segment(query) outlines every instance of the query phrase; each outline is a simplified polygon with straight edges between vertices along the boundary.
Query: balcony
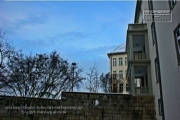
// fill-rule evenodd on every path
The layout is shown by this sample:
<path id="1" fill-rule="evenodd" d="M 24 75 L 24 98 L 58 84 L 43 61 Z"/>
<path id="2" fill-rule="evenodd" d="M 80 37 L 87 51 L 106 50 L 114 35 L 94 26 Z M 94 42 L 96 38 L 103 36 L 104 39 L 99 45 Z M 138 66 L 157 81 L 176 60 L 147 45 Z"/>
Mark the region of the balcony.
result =
<path id="1" fill-rule="evenodd" d="M 143 53 L 134 53 L 133 56 L 134 60 L 142 60 L 147 59 L 147 54 Z"/>
<path id="2" fill-rule="evenodd" d="M 135 87 L 135 94 L 138 95 L 145 95 L 149 94 L 149 88 L 147 87 Z"/>
<path id="3" fill-rule="evenodd" d="M 133 60 L 149 60 L 149 52 L 148 41 L 148 37 L 147 24 L 130 24 L 128 25 L 127 38 L 127 43 L 126 50 L 128 54 L 128 59 L 133 62 L 134 62 Z M 136 62 L 138 61 L 134 61 Z"/>
<path id="4" fill-rule="evenodd" d="M 150 63 L 149 45 L 147 24 L 130 24 L 128 25 L 127 36 L 126 45 L 126 49 L 128 56 L 128 68 L 127 77 L 129 78 L 130 82 L 131 91 L 132 95 L 151 95 L 152 93 L 152 89 Z"/>
<path id="5" fill-rule="evenodd" d="M 128 68 L 129 70 L 128 76 L 130 84 L 130 87 L 131 93 L 133 96 L 144 95 L 152 95 L 152 83 L 151 83 L 152 81 L 151 77 L 150 68 L 148 64 L 146 65 L 142 65 L 142 66 L 139 64 L 140 65 L 134 64 Z M 143 57 L 141 56 L 139 57 L 138 55 L 139 59 L 142 59 L 144 57 L 145 59 L 144 55 Z"/>
<path id="6" fill-rule="evenodd" d="M 129 24 L 128 26 L 128 30 L 143 30 L 147 29 L 147 25 L 145 24 Z"/>

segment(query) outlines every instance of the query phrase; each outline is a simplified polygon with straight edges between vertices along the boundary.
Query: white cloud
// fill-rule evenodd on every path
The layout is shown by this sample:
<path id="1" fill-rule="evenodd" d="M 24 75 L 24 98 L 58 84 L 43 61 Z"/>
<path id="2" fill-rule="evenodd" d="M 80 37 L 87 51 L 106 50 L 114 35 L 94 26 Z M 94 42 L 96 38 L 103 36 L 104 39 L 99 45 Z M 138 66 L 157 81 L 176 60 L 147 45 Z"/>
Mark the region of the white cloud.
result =
<path id="1" fill-rule="evenodd" d="M 1 10 L 0 11 L 0 26 L 7 31 L 7 35 L 9 39 L 13 41 L 17 49 L 21 49 L 27 53 L 32 51 L 34 53 L 39 52 L 43 53 L 55 50 L 59 51 L 62 56 L 71 61 L 76 61 L 86 67 L 92 63 L 96 62 L 100 63 L 108 61 L 107 53 L 112 51 L 114 49 L 119 45 L 125 41 L 126 35 L 127 23 L 134 17 L 123 11 L 119 6 L 121 6 L 120 4 L 112 3 L 100 3 L 96 2 L 92 3 L 83 3 L 79 2 L 71 3 L 60 3 L 44 2 L 40 3 L 26 2 L 19 2 L 17 3 L 4 3 L 4 5 L 0 5 Z M 101 66 L 101 70 L 109 69 L 107 67 Z"/>

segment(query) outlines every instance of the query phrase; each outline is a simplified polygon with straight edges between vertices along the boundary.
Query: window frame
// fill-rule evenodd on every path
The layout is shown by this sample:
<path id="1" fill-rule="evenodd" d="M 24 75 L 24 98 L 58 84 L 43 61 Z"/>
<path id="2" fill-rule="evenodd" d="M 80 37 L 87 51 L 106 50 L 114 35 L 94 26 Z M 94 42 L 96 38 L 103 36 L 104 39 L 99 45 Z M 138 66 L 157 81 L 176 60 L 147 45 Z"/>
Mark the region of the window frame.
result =
<path id="1" fill-rule="evenodd" d="M 174 42 L 175 42 L 175 47 L 176 47 L 177 61 L 178 61 L 178 67 L 180 65 L 180 45 L 178 45 L 178 42 L 180 42 L 180 38 L 179 38 L 179 40 L 177 39 L 178 38 L 177 33 L 178 29 L 180 33 L 180 23 L 178 24 L 177 27 L 175 28 L 173 33 L 174 33 Z M 179 37 L 180 37 L 180 36 Z"/>
<path id="2" fill-rule="evenodd" d="M 117 66 L 116 58 L 113 58 L 113 66 Z"/>
<path id="3" fill-rule="evenodd" d="M 119 85 L 119 92 L 122 93 L 123 93 L 123 84 L 121 82 Z"/>
<path id="4" fill-rule="evenodd" d="M 117 78 L 117 71 L 113 71 L 113 80 L 116 80 Z"/>
<path id="5" fill-rule="evenodd" d="M 158 104 L 159 116 L 162 116 L 162 103 L 161 99 L 158 99 Z"/>
<path id="6" fill-rule="evenodd" d="M 125 58 L 125 66 L 129 65 L 128 64 L 128 60 L 126 56 Z"/>
<path id="7" fill-rule="evenodd" d="M 113 93 L 117 93 L 117 84 L 114 83 L 113 86 Z"/>
<path id="8" fill-rule="evenodd" d="M 151 25 L 151 29 L 152 39 L 153 47 L 155 43 L 156 43 L 157 39 L 156 31 L 155 22 L 152 22 Z"/>
<path id="9" fill-rule="evenodd" d="M 119 78 L 122 79 L 123 79 L 123 70 L 120 70 L 119 73 Z"/>
<path id="10" fill-rule="evenodd" d="M 119 58 L 119 66 L 123 66 L 123 59 L 121 58 Z"/>
<path id="11" fill-rule="evenodd" d="M 129 84 L 126 84 L 126 92 L 129 92 Z"/>
<path id="12" fill-rule="evenodd" d="M 159 83 L 160 79 L 160 73 L 159 64 L 157 56 L 154 61 L 155 65 L 155 69 L 156 77 L 156 83 Z"/>

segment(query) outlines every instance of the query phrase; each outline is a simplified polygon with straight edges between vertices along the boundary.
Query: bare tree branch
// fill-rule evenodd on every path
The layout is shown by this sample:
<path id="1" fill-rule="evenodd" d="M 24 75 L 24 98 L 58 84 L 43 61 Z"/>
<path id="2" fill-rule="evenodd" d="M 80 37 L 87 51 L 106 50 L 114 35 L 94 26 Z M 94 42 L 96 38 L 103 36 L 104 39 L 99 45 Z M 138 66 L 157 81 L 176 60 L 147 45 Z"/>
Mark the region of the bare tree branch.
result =
<path id="1" fill-rule="evenodd" d="M 98 92 L 100 84 L 99 77 L 98 69 L 97 68 L 96 64 L 93 64 L 95 65 L 90 68 L 88 73 L 87 74 L 88 78 L 87 76 L 84 86 L 85 88 L 86 89 L 91 92 Z"/>

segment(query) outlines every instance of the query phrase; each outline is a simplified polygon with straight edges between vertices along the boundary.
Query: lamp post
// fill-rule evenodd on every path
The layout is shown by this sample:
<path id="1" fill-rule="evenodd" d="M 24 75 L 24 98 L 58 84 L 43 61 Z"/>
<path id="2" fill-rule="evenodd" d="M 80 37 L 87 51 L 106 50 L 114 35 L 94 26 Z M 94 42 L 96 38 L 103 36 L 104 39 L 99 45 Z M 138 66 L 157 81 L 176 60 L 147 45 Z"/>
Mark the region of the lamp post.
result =
<path id="1" fill-rule="evenodd" d="M 76 63 L 74 61 L 72 64 L 73 75 L 72 84 L 72 91 L 73 93 L 74 81 L 74 69 L 76 65 Z"/>

